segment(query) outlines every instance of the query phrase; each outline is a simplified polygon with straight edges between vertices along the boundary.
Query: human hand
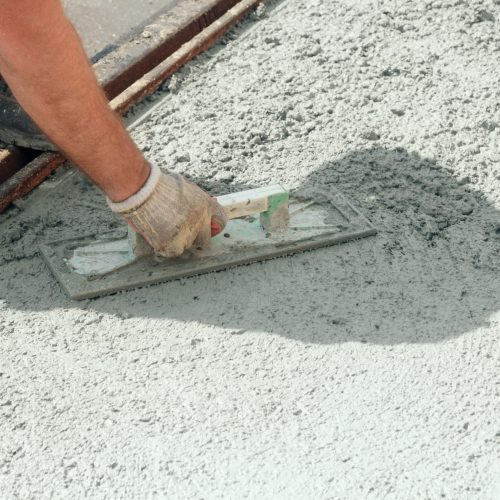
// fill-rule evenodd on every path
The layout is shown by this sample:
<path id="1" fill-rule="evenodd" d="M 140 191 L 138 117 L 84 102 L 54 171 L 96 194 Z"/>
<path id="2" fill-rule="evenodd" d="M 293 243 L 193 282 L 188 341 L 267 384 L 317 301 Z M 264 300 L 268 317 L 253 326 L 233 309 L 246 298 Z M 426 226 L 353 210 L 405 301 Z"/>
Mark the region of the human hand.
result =
<path id="1" fill-rule="evenodd" d="M 177 257 L 193 245 L 202 246 L 208 243 L 211 238 L 222 231 L 227 223 L 227 216 L 224 210 L 215 199 L 194 184 L 177 174 L 163 174 L 158 167 L 153 167 L 149 179 L 140 191 L 123 202 L 115 203 L 107 200 L 113 211 L 121 214 L 130 226 L 150 244 L 156 254 L 165 257 Z"/>

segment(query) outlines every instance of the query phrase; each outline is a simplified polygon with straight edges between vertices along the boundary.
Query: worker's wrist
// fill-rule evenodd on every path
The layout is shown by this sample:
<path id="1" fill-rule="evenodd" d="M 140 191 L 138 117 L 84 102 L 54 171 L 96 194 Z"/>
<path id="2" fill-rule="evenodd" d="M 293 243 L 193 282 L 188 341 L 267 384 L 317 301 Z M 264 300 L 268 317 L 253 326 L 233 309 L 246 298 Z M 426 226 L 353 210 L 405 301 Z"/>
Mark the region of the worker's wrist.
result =
<path id="1" fill-rule="evenodd" d="M 151 174 L 151 165 L 142 157 L 128 160 L 121 168 L 108 169 L 106 173 L 106 179 L 99 185 L 105 194 L 110 201 L 115 203 L 124 201 L 139 191 L 144 186 Z"/>
<path id="2" fill-rule="evenodd" d="M 140 188 L 140 189 L 135 192 L 125 199 L 117 202 L 112 200 L 107 196 L 107 202 L 113 212 L 122 213 L 130 211 L 142 205 L 151 195 L 156 188 L 161 176 L 161 169 L 156 165 L 153 164 L 149 166 L 149 174 L 147 179 Z"/>

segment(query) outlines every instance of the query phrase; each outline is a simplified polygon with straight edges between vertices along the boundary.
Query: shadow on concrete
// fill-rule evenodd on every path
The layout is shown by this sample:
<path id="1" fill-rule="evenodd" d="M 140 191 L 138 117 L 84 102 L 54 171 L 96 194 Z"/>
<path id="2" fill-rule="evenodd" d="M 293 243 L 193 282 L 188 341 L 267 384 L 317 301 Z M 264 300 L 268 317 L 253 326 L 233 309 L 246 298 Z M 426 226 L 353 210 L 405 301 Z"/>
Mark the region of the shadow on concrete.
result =
<path id="1" fill-rule="evenodd" d="M 4 286 L 1 297 L 7 307 L 31 311 L 52 310 L 57 308 L 99 312 L 121 318 L 172 319 L 220 327 L 237 335 L 244 335 L 246 331 L 260 331 L 283 336 L 306 343 L 364 342 L 378 344 L 391 344 L 444 341 L 483 326 L 498 309 L 497 297 L 500 290 L 500 242 L 498 238 L 500 217 L 484 195 L 473 190 L 466 179 L 456 179 L 435 162 L 403 149 L 388 150 L 376 147 L 353 152 L 342 158 L 322 165 L 305 180 L 300 189 L 336 187 L 354 201 L 379 229 L 378 236 L 299 255 L 149 287 L 82 302 L 70 302 L 39 258 L 26 260 L 25 272 L 19 273 L 19 262 L 3 265 Z M 75 226 L 75 219 L 69 219 L 68 213 L 52 206 L 51 217 L 57 217 L 56 228 Z M 115 335 L 120 328 L 118 322 L 108 335 Z M 233 190 L 256 187 L 238 184 Z M 76 217 L 87 217 L 83 208 Z"/>

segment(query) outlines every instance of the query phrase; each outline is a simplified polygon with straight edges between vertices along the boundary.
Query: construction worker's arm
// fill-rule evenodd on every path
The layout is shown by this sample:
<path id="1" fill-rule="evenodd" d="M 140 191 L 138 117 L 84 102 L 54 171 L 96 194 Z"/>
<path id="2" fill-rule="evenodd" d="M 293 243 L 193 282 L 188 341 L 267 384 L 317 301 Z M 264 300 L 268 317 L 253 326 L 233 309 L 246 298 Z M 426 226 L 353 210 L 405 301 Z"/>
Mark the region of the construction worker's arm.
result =
<path id="1" fill-rule="evenodd" d="M 113 210 L 122 214 L 153 246 L 157 252 L 167 255 L 178 254 L 196 241 L 201 242 L 208 238 L 211 219 L 215 216 L 213 233 L 224 227 L 224 211 L 203 191 L 179 177 L 162 174 L 150 166 L 127 133 L 120 119 L 110 110 L 107 101 L 94 76 L 79 38 L 63 11 L 60 0 L 46 0 L 39 2 L 28 0 L 0 0 L 0 72 L 18 101 L 33 120 L 48 137 L 69 159 L 89 176 L 106 194 Z"/>

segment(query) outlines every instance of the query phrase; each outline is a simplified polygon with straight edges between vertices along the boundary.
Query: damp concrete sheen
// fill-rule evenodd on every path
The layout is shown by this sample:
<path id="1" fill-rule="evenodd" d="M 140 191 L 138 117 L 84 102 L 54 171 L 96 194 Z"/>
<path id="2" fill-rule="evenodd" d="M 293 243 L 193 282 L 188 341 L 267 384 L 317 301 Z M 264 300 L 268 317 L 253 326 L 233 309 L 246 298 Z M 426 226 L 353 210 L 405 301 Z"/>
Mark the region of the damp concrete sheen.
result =
<path id="1" fill-rule="evenodd" d="M 76 303 L 68 299 L 38 254 L 38 243 L 119 229 L 123 223 L 110 213 L 101 194 L 79 174 L 66 167 L 0 218 L 0 489 L 2 498 L 148 498 L 497 499 L 500 495 L 500 136 L 499 81 L 500 5 L 490 0 L 342 1 L 288 0 L 270 3 L 169 80 L 154 98 L 164 100 L 132 134 L 147 156 L 162 167 L 187 175 L 216 195 L 279 183 L 296 192 L 335 188 L 351 199 L 379 230 L 377 236 L 316 251 Z"/>

